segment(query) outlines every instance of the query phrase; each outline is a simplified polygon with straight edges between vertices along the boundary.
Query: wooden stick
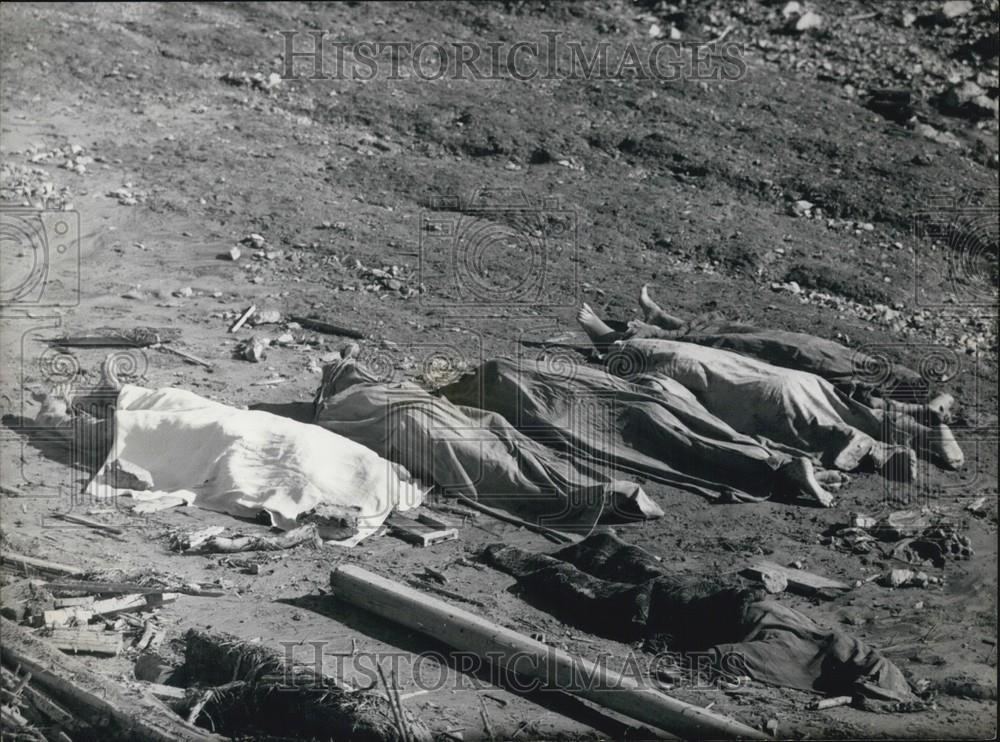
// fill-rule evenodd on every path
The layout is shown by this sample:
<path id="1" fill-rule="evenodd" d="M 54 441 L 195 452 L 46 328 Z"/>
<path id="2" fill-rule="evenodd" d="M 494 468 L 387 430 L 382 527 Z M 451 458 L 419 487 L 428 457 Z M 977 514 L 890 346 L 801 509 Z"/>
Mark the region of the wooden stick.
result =
<path id="1" fill-rule="evenodd" d="M 251 305 L 229 328 L 229 333 L 235 333 L 245 324 L 256 311 L 256 305 Z"/>
<path id="2" fill-rule="evenodd" d="M 208 368 L 212 368 L 213 364 L 194 355 L 173 347 L 161 343 L 153 346 L 158 350 L 176 355 L 196 365 L 199 365 Z"/>
<path id="3" fill-rule="evenodd" d="M 463 495 L 456 495 L 457 499 L 465 505 L 471 508 L 492 516 L 497 519 L 521 527 L 549 538 L 557 543 L 576 543 L 580 538 L 546 527 L 534 524 L 485 505 Z"/>
<path id="4" fill-rule="evenodd" d="M 221 597 L 225 595 L 223 591 L 203 590 L 197 590 L 191 587 L 178 587 L 146 586 L 130 583 L 95 582 L 83 581 L 68 581 L 64 580 L 50 582 L 45 585 L 46 589 L 53 593 L 60 592 L 84 592 L 98 594 L 140 594 L 144 595 L 168 593 L 177 593 L 201 597 Z"/>
<path id="5" fill-rule="evenodd" d="M 344 327 L 314 318 L 309 318 L 297 316 L 293 316 L 288 319 L 298 324 L 305 328 L 310 329 L 328 334 L 338 335 L 355 339 L 364 339 L 365 335 L 360 331 Z"/>
<path id="6" fill-rule="evenodd" d="M 73 523 L 89 527 L 98 530 L 120 535 L 124 533 L 124 529 L 117 527 L 108 525 L 88 518 L 67 513 L 52 513 L 51 517 Z"/>
<path id="7" fill-rule="evenodd" d="M 9 552 L 0 553 L 0 563 L 4 563 L 9 565 L 19 567 L 25 571 L 29 568 L 41 572 L 67 576 L 80 574 L 83 571 L 79 568 L 59 563 L 33 557 L 30 557 Z"/>
<path id="8" fill-rule="evenodd" d="M 770 738 L 756 729 L 721 715 L 665 695 L 628 676 L 624 676 L 559 649 L 544 644 L 519 633 L 398 583 L 381 577 L 354 565 L 341 565 L 331 575 L 331 584 L 337 598 L 416 631 L 464 652 L 471 651 L 483 659 L 540 681 L 542 686 L 563 690 L 673 734 L 688 738 L 735 738 L 761 740 Z M 526 656 L 533 661 L 522 662 Z"/>

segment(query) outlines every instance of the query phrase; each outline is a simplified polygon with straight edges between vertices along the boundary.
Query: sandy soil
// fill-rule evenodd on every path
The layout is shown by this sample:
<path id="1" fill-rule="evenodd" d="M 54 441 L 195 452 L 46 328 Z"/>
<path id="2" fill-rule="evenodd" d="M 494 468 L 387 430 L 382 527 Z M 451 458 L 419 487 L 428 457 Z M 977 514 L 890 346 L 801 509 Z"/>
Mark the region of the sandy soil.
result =
<path id="1" fill-rule="evenodd" d="M 940 29 L 901 25 L 902 7 L 872 18 L 863 2 L 831 2 L 822 32 L 803 37 L 781 34 L 781 5 L 706 3 L 689 12 L 707 39 L 732 26 L 728 38 L 746 45 L 746 74 L 739 80 L 318 80 L 284 80 L 275 86 L 238 84 L 240 74 L 281 72 L 282 30 L 328 29 L 340 39 L 517 40 L 553 27 L 586 44 L 650 45 L 649 26 L 668 17 L 662 9 L 614 2 L 600 5 L 501 4 L 59 5 L 5 4 L 2 11 L 2 142 L 5 204 L 35 203 L 51 183 L 51 203 L 79 216 L 79 239 L 52 261 L 63 282 L 35 301 L 3 307 L 2 536 L 12 549 L 95 569 L 160 570 L 188 580 L 227 585 L 225 598 L 184 597 L 159 614 L 174 638 L 196 625 L 269 642 L 327 642 L 325 663 L 343 651 L 418 652 L 440 648 L 342 605 L 326 594 L 331 568 L 349 561 L 402 580 L 430 565 L 447 573 L 452 589 L 484 604 L 483 615 L 589 656 L 643 651 L 582 633 L 522 601 L 505 575 L 453 563 L 496 540 L 547 550 L 545 539 L 487 519 L 461 529 L 461 540 L 422 550 L 385 536 L 352 550 L 306 549 L 260 558 L 261 574 L 252 577 L 214 557 L 176 555 L 167 549 L 168 532 L 216 524 L 264 529 L 187 507 L 141 518 L 120 510 L 93 516 L 128 525 L 121 538 L 65 526 L 47 516 L 72 504 L 82 512 L 105 506 L 74 501 L 93 462 L 70 460 L 28 424 L 36 409 L 29 394 L 62 380 L 91 383 L 104 351 L 57 353 L 39 340 L 104 327 L 166 326 L 181 331 L 176 346 L 214 363 L 211 371 L 154 350 L 135 354 L 138 384 L 178 386 L 234 405 L 308 403 L 319 381 L 317 368 L 343 340 L 306 331 L 256 365 L 233 357 L 235 345 L 252 332 L 226 333 L 232 317 L 250 305 L 317 316 L 364 331 L 363 357 L 414 380 L 433 378 L 442 363 L 472 367 L 484 358 L 525 353 L 517 341 L 573 329 L 574 307 L 583 300 L 618 320 L 637 316 L 635 293 L 645 281 L 678 314 L 714 309 L 767 326 L 813 332 L 920 367 L 950 364 L 946 387 L 964 405 L 956 429 L 969 463 L 958 473 L 931 472 L 893 503 L 882 479 L 859 475 L 830 511 L 774 503 L 719 506 L 651 482 L 645 485 L 667 516 L 621 530 L 623 536 L 689 573 L 737 570 L 760 555 L 852 583 L 896 564 L 823 546 L 820 536 L 854 511 L 877 514 L 904 505 L 947 507 L 958 514 L 976 556 L 935 571 L 944 586 L 893 591 L 870 582 L 831 602 L 782 597 L 823 622 L 845 625 L 886 652 L 917 680 L 967 675 L 996 685 L 997 516 L 995 266 L 974 242 L 954 243 L 921 229 L 920 214 L 959 211 L 981 220 L 997 207 L 996 121 L 944 116 L 923 97 L 916 115 L 954 140 L 941 143 L 867 109 L 855 88 L 932 85 L 893 78 L 897 55 L 909 48 L 950 74 L 961 39 Z M 808 712 L 809 695 L 755 684 L 741 693 L 679 687 L 677 696 L 760 727 L 777 718 L 780 737 L 987 738 L 996 735 L 996 705 L 940 695 L 930 711 L 882 716 L 848 708 Z M 551 693 L 522 696 L 493 687 L 485 703 L 497 737 L 544 739 L 626 736 L 622 722 Z M 463 223 L 448 198 L 467 204 L 482 189 L 508 189 L 489 203 L 525 198 L 539 227 L 533 241 L 494 239 L 478 258 L 456 257 L 451 231 Z M 485 738 L 476 691 L 447 669 L 443 688 L 404 701 L 436 731 L 461 729 L 465 739 Z M 130 658 L 87 661 L 117 678 L 131 675 Z M 68 156 L 38 156 L 78 144 L 83 173 L 60 166 Z M 237 262 L 227 252 L 254 232 L 266 238 L 263 251 L 243 245 Z M 990 499 L 988 514 L 976 518 L 961 509 L 979 495 Z M 791 213 L 800 199 L 822 209 L 811 218 Z M 996 57 L 983 64 L 996 102 Z M 513 219 L 503 210 L 491 227 L 507 235 Z M 4 242 L 4 270 L 31 272 L 11 257 Z M 365 272 L 396 266 L 395 284 Z M 995 25 L 996 2 L 974 11 Z M 276 339 L 284 330 L 272 324 L 252 333 Z M 402 668 L 403 694 L 418 688 Z M 913 3 L 921 15 L 939 3 Z M 816 59 L 839 59 L 831 72 Z"/>

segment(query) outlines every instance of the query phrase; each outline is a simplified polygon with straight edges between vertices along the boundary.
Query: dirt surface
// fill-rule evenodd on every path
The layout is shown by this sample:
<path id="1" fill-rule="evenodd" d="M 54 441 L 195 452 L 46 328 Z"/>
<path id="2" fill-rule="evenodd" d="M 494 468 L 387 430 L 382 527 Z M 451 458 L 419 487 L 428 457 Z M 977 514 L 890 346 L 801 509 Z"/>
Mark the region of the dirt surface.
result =
<path id="1" fill-rule="evenodd" d="M 927 471 L 916 486 L 891 491 L 874 475 L 857 476 L 830 511 L 782 504 L 718 505 L 652 482 L 644 485 L 667 515 L 619 532 L 688 574 L 734 571 L 762 555 L 853 584 L 898 563 L 836 551 L 821 536 L 856 512 L 879 514 L 903 507 L 933 506 L 954 512 L 975 550 L 974 558 L 929 570 L 943 585 L 892 590 L 869 581 L 832 602 L 781 596 L 821 622 L 845 627 L 885 650 L 914 680 L 969 676 L 996 687 L 997 587 L 996 208 L 997 3 L 981 2 L 953 21 L 936 18 L 942 3 L 824 3 L 821 29 L 787 32 L 781 3 L 597 4 L 232 4 L 4 5 L 1 12 L 3 204 L 67 210 L 66 251 L 51 250 L 53 280 L 29 296 L 30 260 L 4 235 L 2 521 L 5 548 L 98 570 L 157 571 L 226 588 L 225 598 L 184 597 L 158 614 L 174 640 L 190 627 L 208 627 L 271 643 L 323 643 L 328 672 L 343 652 L 419 652 L 440 647 L 344 606 L 326 593 L 331 569 L 348 561 L 401 580 L 432 566 L 448 575 L 448 588 L 481 603 L 471 610 L 586 656 L 612 652 L 610 664 L 650 654 L 561 624 L 511 593 L 511 577 L 454 562 L 494 540 L 548 550 L 545 539 L 487 518 L 462 527 L 460 540 L 421 550 L 391 537 L 377 537 L 352 550 L 302 548 L 277 555 L 250 555 L 262 568 L 253 576 L 219 558 L 170 553 L 168 533 L 218 524 L 260 533 L 265 528 L 188 507 L 142 517 L 77 497 L 94 462 L 74 461 L 29 423 L 38 409 L 30 395 L 58 383 L 91 384 L 106 350 L 54 351 L 40 339 L 107 328 L 166 327 L 181 331 L 173 346 L 213 363 L 210 370 L 158 350 L 130 351 L 136 384 L 181 387 L 233 405 L 305 403 L 315 392 L 323 359 L 345 339 L 294 328 L 290 345 L 273 344 L 259 365 L 234 357 L 236 344 L 250 336 L 278 339 L 283 325 L 226 331 L 247 306 L 312 315 L 362 331 L 362 359 L 385 373 L 429 383 L 491 357 L 529 353 L 517 341 L 570 331 L 579 301 L 621 321 L 638 315 L 635 296 L 644 282 L 669 309 L 686 316 L 709 309 L 770 327 L 815 333 L 919 368 L 962 403 L 955 430 L 968 459 L 962 472 Z M 338 40 L 538 41 L 551 28 L 591 49 L 609 42 L 613 60 L 627 47 L 650 50 L 653 26 L 686 40 L 719 38 L 740 45 L 739 79 L 636 79 L 632 74 L 519 81 L 505 74 L 496 79 L 282 79 L 283 31 L 295 31 L 296 49 L 310 48 L 306 32 L 323 28 Z M 780 738 L 987 738 L 996 735 L 996 703 L 938 695 L 927 711 L 880 715 L 849 708 L 808 712 L 809 694 L 753 684 L 741 692 L 681 686 L 670 692 L 758 727 L 776 718 Z M 423 694 L 402 665 L 403 701 L 435 731 L 485 739 L 479 693 L 497 738 L 546 739 L 626 736 L 623 723 L 560 696 L 471 687 L 451 668 L 438 689 Z M 68 526 L 48 516 L 69 507 L 127 527 L 121 537 Z M 947 91 L 976 79 L 986 100 L 955 107 Z M 129 656 L 86 662 L 115 677 L 131 677 Z M 901 107 L 869 93 L 878 88 L 908 89 L 911 101 Z M 485 236 L 465 229 L 477 203 L 487 206 Z M 981 495 L 990 502 L 983 516 L 962 509 Z"/>

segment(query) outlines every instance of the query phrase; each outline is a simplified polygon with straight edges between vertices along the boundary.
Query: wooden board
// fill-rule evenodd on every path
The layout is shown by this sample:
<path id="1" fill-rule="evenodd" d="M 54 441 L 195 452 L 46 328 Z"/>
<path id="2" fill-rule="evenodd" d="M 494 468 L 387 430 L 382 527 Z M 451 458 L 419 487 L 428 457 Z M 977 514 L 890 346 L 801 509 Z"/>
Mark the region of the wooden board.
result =
<path id="1" fill-rule="evenodd" d="M 385 522 L 394 535 L 422 547 L 427 547 L 445 541 L 458 539 L 458 530 L 454 528 L 443 528 L 436 525 L 430 525 L 394 512 Z"/>
<path id="2" fill-rule="evenodd" d="M 813 595 L 831 592 L 850 590 L 851 586 L 839 581 L 831 579 L 802 570 L 783 566 L 767 560 L 761 560 L 741 572 L 746 576 L 758 580 L 762 579 L 762 575 L 767 572 L 781 574 L 786 578 L 789 591 L 805 595 Z"/>

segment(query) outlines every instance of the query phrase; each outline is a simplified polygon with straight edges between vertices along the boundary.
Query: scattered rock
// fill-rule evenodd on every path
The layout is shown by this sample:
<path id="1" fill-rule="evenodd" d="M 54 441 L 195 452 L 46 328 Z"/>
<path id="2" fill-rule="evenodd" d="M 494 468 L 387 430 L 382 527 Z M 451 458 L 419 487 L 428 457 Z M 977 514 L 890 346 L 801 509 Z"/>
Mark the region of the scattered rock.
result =
<path id="1" fill-rule="evenodd" d="M 242 252 L 239 247 L 235 246 L 228 251 L 229 258 L 233 261 L 237 261 L 241 256 Z"/>
<path id="2" fill-rule="evenodd" d="M 251 337 L 238 345 L 236 349 L 236 353 L 239 358 L 255 363 L 259 363 L 266 358 L 267 343 L 255 337 Z"/>

